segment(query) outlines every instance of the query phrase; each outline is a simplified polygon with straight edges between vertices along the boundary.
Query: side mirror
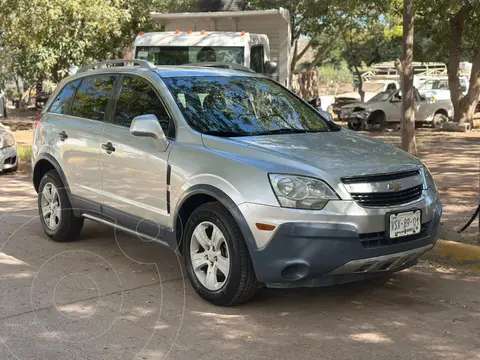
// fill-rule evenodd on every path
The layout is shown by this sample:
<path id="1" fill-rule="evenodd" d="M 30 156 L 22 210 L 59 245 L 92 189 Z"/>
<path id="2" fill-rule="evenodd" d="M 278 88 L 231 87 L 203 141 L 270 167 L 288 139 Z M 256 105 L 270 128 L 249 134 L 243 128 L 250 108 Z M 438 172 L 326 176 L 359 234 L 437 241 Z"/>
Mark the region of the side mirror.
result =
<path id="1" fill-rule="evenodd" d="M 278 65 L 276 62 L 270 61 L 266 61 L 264 65 L 264 75 L 268 76 L 274 80 L 278 82 L 279 80 L 279 70 Z"/>
<path id="2" fill-rule="evenodd" d="M 396 97 L 393 98 L 389 101 L 394 102 L 400 102 L 403 100 L 399 98 L 394 98 Z"/>
<path id="3" fill-rule="evenodd" d="M 130 133 L 135 136 L 144 137 L 150 137 L 154 139 L 156 147 L 160 152 L 164 152 L 168 147 L 169 143 L 158 120 L 156 116 L 152 114 L 148 114 L 135 117 L 132 122 L 130 128 Z"/>

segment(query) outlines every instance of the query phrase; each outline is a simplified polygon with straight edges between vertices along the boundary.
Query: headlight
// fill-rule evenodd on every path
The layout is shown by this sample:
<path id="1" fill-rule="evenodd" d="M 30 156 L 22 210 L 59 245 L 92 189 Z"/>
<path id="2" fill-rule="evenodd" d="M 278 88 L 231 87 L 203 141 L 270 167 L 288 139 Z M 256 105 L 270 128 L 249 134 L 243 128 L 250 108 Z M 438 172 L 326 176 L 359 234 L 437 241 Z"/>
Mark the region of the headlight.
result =
<path id="1" fill-rule="evenodd" d="M 428 168 L 424 163 L 423 166 L 424 184 L 424 189 L 433 188 L 436 192 L 436 188 L 435 183 L 433 177 L 430 172 Z"/>
<path id="2" fill-rule="evenodd" d="M 15 139 L 13 135 L 10 133 L 8 132 L 1 136 L 0 137 L 0 149 L 7 148 L 5 147 L 10 147 L 15 145 Z"/>
<path id="3" fill-rule="evenodd" d="M 302 209 L 319 210 L 323 209 L 329 200 L 335 200 L 339 198 L 332 189 L 327 184 L 320 180 L 308 177 L 292 175 L 276 174 L 269 174 L 269 178 L 273 189 L 280 205 L 284 207 Z"/>

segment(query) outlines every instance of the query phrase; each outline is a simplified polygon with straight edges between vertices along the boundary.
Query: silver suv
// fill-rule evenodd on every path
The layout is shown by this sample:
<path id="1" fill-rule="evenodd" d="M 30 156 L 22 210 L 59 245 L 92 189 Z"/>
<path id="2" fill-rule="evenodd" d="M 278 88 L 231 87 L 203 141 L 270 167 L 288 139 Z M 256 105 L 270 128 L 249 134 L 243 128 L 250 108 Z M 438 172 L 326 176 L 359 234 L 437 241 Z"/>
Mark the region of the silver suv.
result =
<path id="1" fill-rule="evenodd" d="M 33 182 L 38 195 L 40 219 L 46 234 L 55 241 L 72 241 L 80 232 L 85 218 L 93 220 L 166 246 L 183 255 L 189 279 L 199 296 L 215 304 L 232 305 L 248 300 L 259 286 L 276 287 L 322 286 L 387 275 L 414 265 L 420 255 L 432 248 L 436 241 L 442 209 L 432 177 L 419 160 L 396 148 L 337 126 L 281 85 L 262 75 L 225 69 L 194 67 L 156 67 L 144 61 L 134 61 L 134 66 L 93 66 L 65 79 L 51 97 L 36 125 L 33 147 Z"/>

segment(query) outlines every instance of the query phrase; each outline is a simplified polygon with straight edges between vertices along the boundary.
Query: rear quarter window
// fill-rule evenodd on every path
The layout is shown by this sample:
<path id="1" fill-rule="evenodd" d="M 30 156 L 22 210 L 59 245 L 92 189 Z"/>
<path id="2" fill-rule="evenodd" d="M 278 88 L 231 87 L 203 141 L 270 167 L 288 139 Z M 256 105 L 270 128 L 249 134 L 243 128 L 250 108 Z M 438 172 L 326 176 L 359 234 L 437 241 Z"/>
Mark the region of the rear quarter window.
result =
<path id="1" fill-rule="evenodd" d="M 70 105 L 76 90 L 81 80 L 75 80 L 65 85 L 56 98 L 53 102 L 49 110 L 50 113 L 63 114 L 69 114 L 70 110 Z"/>
<path id="2" fill-rule="evenodd" d="M 115 76 L 109 75 L 102 75 L 84 78 L 79 86 L 72 104 L 71 115 L 74 116 L 93 120 L 102 121 L 104 120 L 108 102 L 112 98 L 115 79 Z"/>

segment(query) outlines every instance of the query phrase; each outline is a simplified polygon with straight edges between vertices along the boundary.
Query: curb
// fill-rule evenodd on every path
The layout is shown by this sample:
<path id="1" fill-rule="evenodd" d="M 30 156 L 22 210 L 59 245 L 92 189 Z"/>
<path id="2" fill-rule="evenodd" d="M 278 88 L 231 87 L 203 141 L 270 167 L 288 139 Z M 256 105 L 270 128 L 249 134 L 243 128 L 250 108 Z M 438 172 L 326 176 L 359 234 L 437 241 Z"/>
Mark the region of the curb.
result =
<path id="1" fill-rule="evenodd" d="M 422 256 L 423 259 L 441 263 L 446 263 L 452 265 L 456 265 L 465 266 L 475 271 L 480 272 L 480 246 L 465 244 L 462 243 L 444 240 L 438 240 L 434 248 Z"/>

